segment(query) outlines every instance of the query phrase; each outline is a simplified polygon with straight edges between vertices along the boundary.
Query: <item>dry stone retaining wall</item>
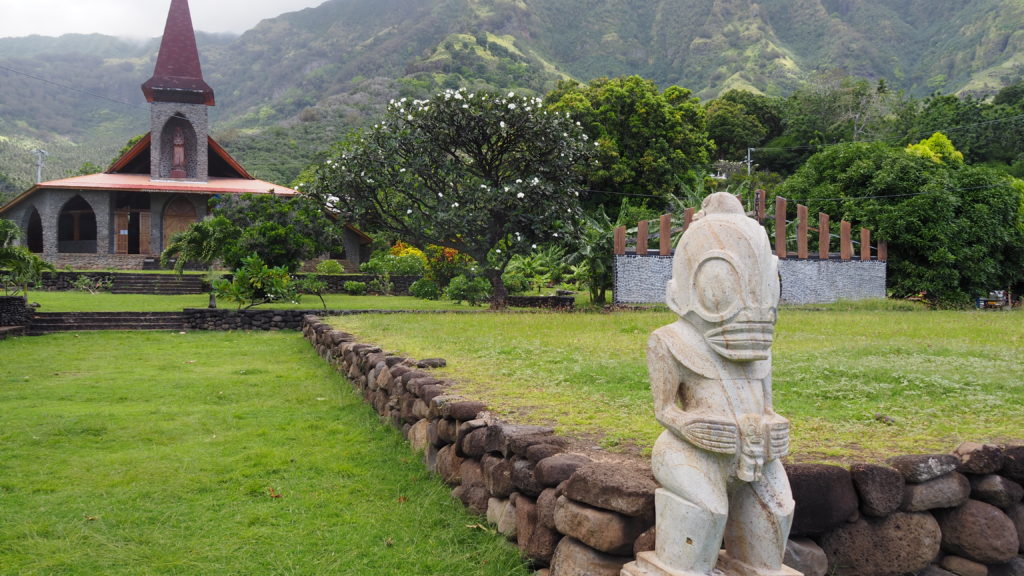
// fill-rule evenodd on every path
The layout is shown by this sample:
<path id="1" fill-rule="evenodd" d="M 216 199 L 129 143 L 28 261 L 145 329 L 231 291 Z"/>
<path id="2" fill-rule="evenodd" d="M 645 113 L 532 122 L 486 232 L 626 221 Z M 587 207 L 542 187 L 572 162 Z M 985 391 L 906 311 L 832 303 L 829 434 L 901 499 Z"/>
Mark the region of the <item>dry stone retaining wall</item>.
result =
<path id="1" fill-rule="evenodd" d="M 551 428 L 510 423 L 491 416 L 483 403 L 454 394 L 448 381 L 432 375 L 430 368 L 445 365 L 444 359 L 413 360 L 388 353 L 310 315 L 305 317 L 302 330 L 319 355 L 343 374 L 383 419 L 402 431 L 414 449 L 422 453 L 426 467 L 440 476 L 464 505 L 486 518 L 519 547 L 525 558 L 549 576 L 619 576 L 619 569 L 638 552 L 654 549 L 654 480 L 647 461 L 583 447 L 577 442 L 554 434 Z M 1024 446 L 1004 447 L 967 443 L 951 455 L 904 456 L 891 459 L 886 465 L 857 464 L 848 468 L 814 464 L 787 465 L 797 506 L 786 563 L 809 575 L 895 576 L 921 572 L 933 576 L 1024 576 Z"/>
<path id="2" fill-rule="evenodd" d="M 30 324 L 35 311 L 27 305 L 26 298 L 22 296 L 0 296 L 0 327 L 22 326 L 26 326 Z"/>

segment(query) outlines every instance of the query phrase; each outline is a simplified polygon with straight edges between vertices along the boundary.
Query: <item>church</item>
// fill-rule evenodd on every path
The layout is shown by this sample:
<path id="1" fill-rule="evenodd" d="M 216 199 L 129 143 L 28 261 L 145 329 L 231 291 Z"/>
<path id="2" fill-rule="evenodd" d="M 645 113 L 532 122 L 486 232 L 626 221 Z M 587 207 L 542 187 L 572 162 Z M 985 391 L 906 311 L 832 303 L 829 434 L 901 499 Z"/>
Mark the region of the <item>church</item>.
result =
<path id="1" fill-rule="evenodd" d="M 172 0 L 153 76 L 141 86 L 151 111 L 150 131 L 104 172 L 39 183 L 0 208 L 0 218 L 10 219 L 22 227 L 25 246 L 55 266 L 82 269 L 137 269 L 154 267 L 171 237 L 207 215 L 209 198 L 219 195 L 263 194 L 294 195 L 297 191 L 254 178 L 209 135 L 208 107 L 216 105 L 214 91 L 203 78 L 188 0 Z M 351 264 L 358 264 L 367 249 L 370 239 L 349 225 L 345 234 L 345 251 Z"/>

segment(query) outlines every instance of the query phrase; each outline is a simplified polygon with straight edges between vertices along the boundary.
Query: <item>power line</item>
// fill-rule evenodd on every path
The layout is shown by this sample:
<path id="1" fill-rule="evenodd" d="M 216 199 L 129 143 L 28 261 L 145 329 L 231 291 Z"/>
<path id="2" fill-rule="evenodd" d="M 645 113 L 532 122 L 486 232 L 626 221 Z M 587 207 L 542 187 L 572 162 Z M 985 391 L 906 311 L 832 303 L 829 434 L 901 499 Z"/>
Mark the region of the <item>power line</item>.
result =
<path id="1" fill-rule="evenodd" d="M 145 109 L 145 106 L 113 98 L 86 90 L 57 82 L 3 65 L 0 65 L 0 69 L 9 72 L 39 81 L 49 85 L 72 91 L 77 92 L 132 108 L 138 108 Z"/>

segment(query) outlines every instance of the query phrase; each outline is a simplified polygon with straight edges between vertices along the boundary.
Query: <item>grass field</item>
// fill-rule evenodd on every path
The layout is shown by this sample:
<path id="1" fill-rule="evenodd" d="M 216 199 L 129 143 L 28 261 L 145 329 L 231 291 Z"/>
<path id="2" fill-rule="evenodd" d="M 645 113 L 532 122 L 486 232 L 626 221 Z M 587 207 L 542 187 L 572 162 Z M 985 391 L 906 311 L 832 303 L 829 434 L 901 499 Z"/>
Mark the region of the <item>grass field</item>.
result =
<path id="1" fill-rule="evenodd" d="M 28 300 L 40 304 L 39 312 L 102 312 L 125 311 L 150 311 L 159 312 L 180 311 L 185 308 L 207 308 L 209 298 L 207 294 L 168 296 L 161 296 L 130 294 L 117 295 L 104 292 L 94 294 L 78 291 L 31 291 Z M 445 300 L 431 301 L 405 296 L 355 296 L 344 294 L 331 294 L 324 297 L 328 308 L 339 310 L 482 310 L 486 307 L 475 307 Z M 320 310 L 323 306 L 318 297 L 306 295 L 297 303 L 277 303 L 259 308 Z M 220 301 L 219 308 L 236 309 L 236 304 Z"/>
<path id="2" fill-rule="evenodd" d="M 0 343 L 0 511 L 0 573 L 26 575 L 252 575 L 430 575 L 435 574 L 526 575 L 515 548 L 479 525 L 409 451 L 398 434 L 383 424 L 296 333 L 142 333 L 106 332 L 9 339 Z"/>
<path id="3" fill-rule="evenodd" d="M 1024 442 L 1024 315 L 1020 312 L 964 312 L 891 310 L 886 306 L 828 307 L 822 310 L 782 309 L 774 349 L 775 409 L 793 421 L 793 459 L 808 461 L 872 461 L 896 454 L 950 451 L 963 440 Z M 450 360 L 446 372 L 465 395 L 483 400 L 498 412 L 517 421 L 555 424 L 561 433 L 587 437 L 604 446 L 649 449 L 660 430 L 653 417 L 646 370 L 645 347 L 649 332 L 676 319 L 670 312 L 651 311 L 604 314 L 519 315 L 365 316 L 331 319 L 334 324 L 384 348 L 418 358 L 441 356 Z"/>

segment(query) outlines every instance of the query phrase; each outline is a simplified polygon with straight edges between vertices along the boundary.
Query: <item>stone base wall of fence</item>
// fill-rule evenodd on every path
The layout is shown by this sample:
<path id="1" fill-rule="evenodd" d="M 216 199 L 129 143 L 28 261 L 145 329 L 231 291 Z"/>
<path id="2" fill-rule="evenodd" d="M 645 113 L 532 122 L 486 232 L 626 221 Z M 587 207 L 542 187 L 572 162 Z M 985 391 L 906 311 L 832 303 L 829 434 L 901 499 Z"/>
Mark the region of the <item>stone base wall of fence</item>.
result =
<path id="1" fill-rule="evenodd" d="M 882 261 L 791 259 L 783 259 L 778 262 L 782 290 L 781 302 L 792 304 L 805 304 L 828 303 L 840 300 L 856 300 L 886 298 L 886 285 L 887 263 Z M 640 304 L 663 303 L 665 299 L 665 286 L 672 276 L 672 256 L 641 256 L 627 254 L 615 256 L 614 283 L 613 293 L 615 304 Z"/>
<path id="2" fill-rule="evenodd" d="M 666 296 L 666 286 L 672 275 L 672 256 L 641 256 L 628 254 L 614 256 L 613 300 L 617 304 L 641 304 L 664 303 Z"/>
<path id="3" fill-rule="evenodd" d="M 781 281 L 781 299 L 783 303 L 804 304 L 829 303 L 841 300 L 885 299 L 886 293 L 887 262 L 874 261 L 805 260 L 794 260 L 786 259 L 778 261 Z"/>
<path id="4" fill-rule="evenodd" d="M 529 562 L 549 576 L 615 576 L 639 552 L 653 549 L 655 540 L 654 492 L 657 487 L 646 459 L 603 451 L 589 443 L 556 435 L 550 427 L 509 423 L 494 416 L 484 403 L 455 394 L 451 382 L 432 373 L 431 368 L 446 365 L 445 359 L 416 360 L 389 353 L 311 315 L 304 318 L 303 333 L 321 357 L 337 369 L 383 420 L 400 429 L 414 450 L 421 452 L 424 465 L 452 488 L 452 496 L 488 521 L 518 547 Z M 894 576 L 920 572 L 932 576 L 1024 576 L 1024 486 L 1024 447 L 964 444 L 953 454 L 895 457 L 883 464 L 856 464 L 849 467 L 815 464 L 787 464 L 797 509 L 785 562 L 808 576 Z"/>
<path id="5" fill-rule="evenodd" d="M 0 327 L 25 326 L 30 325 L 35 311 L 27 305 L 26 297 L 21 296 L 0 296 Z"/>

